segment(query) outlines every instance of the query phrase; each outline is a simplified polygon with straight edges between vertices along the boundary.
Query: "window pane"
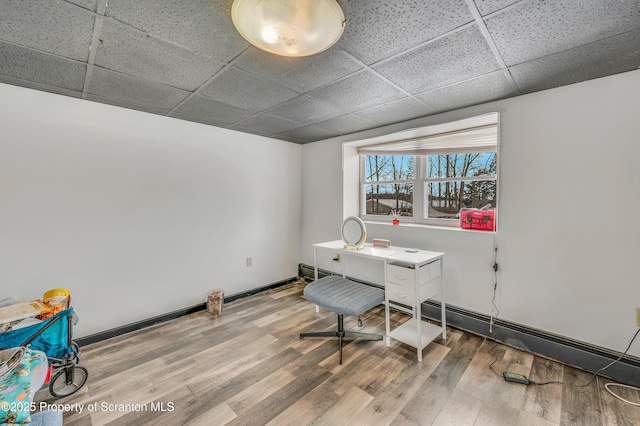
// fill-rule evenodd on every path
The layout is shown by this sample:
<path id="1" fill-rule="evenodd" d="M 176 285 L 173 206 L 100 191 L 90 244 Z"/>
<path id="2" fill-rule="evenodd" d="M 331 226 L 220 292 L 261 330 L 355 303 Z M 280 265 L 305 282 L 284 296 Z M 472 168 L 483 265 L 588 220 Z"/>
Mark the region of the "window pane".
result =
<path id="1" fill-rule="evenodd" d="M 392 209 L 397 211 L 402 216 L 413 216 L 413 185 L 409 183 L 403 184 L 370 184 L 365 186 L 366 198 L 366 214 L 375 215 L 390 215 Z"/>
<path id="2" fill-rule="evenodd" d="M 469 177 L 473 176 L 492 175 L 496 175 L 496 152 L 483 152 L 479 153 L 456 154 L 434 155 L 428 156 L 427 177 L 432 178 Z"/>
<path id="3" fill-rule="evenodd" d="M 456 181 L 454 182 L 432 182 L 428 184 L 428 210 L 427 217 L 432 218 L 458 218 L 459 211 L 463 208 L 472 208 L 495 209 L 496 191 L 496 181 Z"/>
<path id="4" fill-rule="evenodd" d="M 414 156 L 392 155 L 365 155 L 365 182 L 378 181 L 392 181 L 413 179 L 415 175 L 415 163 Z"/>

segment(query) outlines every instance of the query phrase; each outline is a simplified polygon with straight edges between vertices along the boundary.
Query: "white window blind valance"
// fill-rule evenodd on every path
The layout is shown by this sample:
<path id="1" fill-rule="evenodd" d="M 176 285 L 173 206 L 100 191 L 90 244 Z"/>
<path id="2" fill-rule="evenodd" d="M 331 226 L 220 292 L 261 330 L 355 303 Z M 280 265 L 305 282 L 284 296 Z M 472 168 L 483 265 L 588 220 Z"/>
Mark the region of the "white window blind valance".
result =
<path id="1" fill-rule="evenodd" d="M 397 139 L 381 143 L 366 145 L 358 147 L 358 154 L 363 155 L 425 155 L 478 152 L 497 151 L 498 133 L 497 114 L 495 114 L 496 119 L 489 123 L 479 125 L 440 132 L 422 136 L 408 135 L 397 134 Z"/>

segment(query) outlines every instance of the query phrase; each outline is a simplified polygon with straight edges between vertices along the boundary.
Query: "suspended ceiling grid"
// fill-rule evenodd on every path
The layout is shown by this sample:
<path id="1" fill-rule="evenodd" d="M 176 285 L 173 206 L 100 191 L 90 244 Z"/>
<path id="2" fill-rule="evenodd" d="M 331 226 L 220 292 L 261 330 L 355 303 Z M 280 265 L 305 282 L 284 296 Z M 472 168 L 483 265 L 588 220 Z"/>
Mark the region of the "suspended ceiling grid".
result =
<path id="1" fill-rule="evenodd" d="M 302 144 L 464 107 L 634 70 L 640 68 L 640 0 L 439 0 L 419 1 L 339 0 L 347 19 L 344 34 L 337 44 L 319 55 L 303 58 L 286 58 L 262 52 L 246 42 L 233 27 L 230 16 L 231 0 L 3 0 L 0 4 L 0 82 L 118 106 Z"/>

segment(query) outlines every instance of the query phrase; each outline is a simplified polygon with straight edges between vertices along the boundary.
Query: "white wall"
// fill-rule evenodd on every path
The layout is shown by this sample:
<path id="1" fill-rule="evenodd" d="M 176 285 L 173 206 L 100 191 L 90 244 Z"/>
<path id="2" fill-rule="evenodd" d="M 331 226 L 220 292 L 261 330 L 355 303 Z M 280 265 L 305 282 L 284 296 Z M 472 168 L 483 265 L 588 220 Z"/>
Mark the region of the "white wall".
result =
<path id="1" fill-rule="evenodd" d="M 296 276 L 301 215 L 301 146 L 280 141 L 76 99 L 0 84 L 0 298 L 11 296 L 35 300 L 50 288 L 63 287 L 70 289 L 79 318 L 74 337 L 80 337 L 201 303 L 212 289 L 222 288 L 228 296 Z M 253 267 L 246 267 L 246 257 L 253 257 Z"/>
<path id="2" fill-rule="evenodd" d="M 336 138 L 302 146 L 304 167 L 301 252 L 303 262 L 313 264 L 312 243 L 340 238 L 340 223 L 345 212 L 343 202 L 342 142 L 363 139 L 410 128 L 456 120 L 489 112 L 501 112 L 500 199 L 497 241 L 499 266 L 497 304 L 500 310 L 499 318 L 614 350 L 623 351 L 636 329 L 635 308 L 640 306 L 640 288 L 636 266 L 640 257 L 640 227 L 635 223 L 634 214 L 640 210 L 640 180 L 637 165 L 640 154 L 640 125 L 637 95 L 640 91 L 640 70 L 614 76 L 481 105 L 340 138 Z M 369 223 L 368 238 L 389 238 L 393 245 L 415 247 L 445 252 L 445 282 L 448 303 L 489 315 L 494 274 L 492 269 L 494 236 L 490 233 Z M 629 353 L 640 356 L 640 343 L 636 342 Z M 373 273 L 364 266 L 358 273 L 363 277 Z M 325 268 L 332 269 L 328 259 L 321 259 Z"/>

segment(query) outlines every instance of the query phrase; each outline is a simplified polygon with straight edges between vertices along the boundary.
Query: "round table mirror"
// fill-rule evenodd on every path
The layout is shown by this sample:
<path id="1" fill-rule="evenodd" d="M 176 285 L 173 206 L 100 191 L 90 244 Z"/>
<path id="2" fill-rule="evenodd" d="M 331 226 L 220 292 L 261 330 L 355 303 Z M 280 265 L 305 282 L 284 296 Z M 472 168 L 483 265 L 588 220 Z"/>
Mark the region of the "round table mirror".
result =
<path id="1" fill-rule="evenodd" d="M 341 232 L 342 238 L 345 244 L 345 248 L 353 248 L 360 249 L 363 247 L 366 240 L 366 228 L 364 222 L 360 218 L 353 216 L 345 218 L 342 224 Z"/>

